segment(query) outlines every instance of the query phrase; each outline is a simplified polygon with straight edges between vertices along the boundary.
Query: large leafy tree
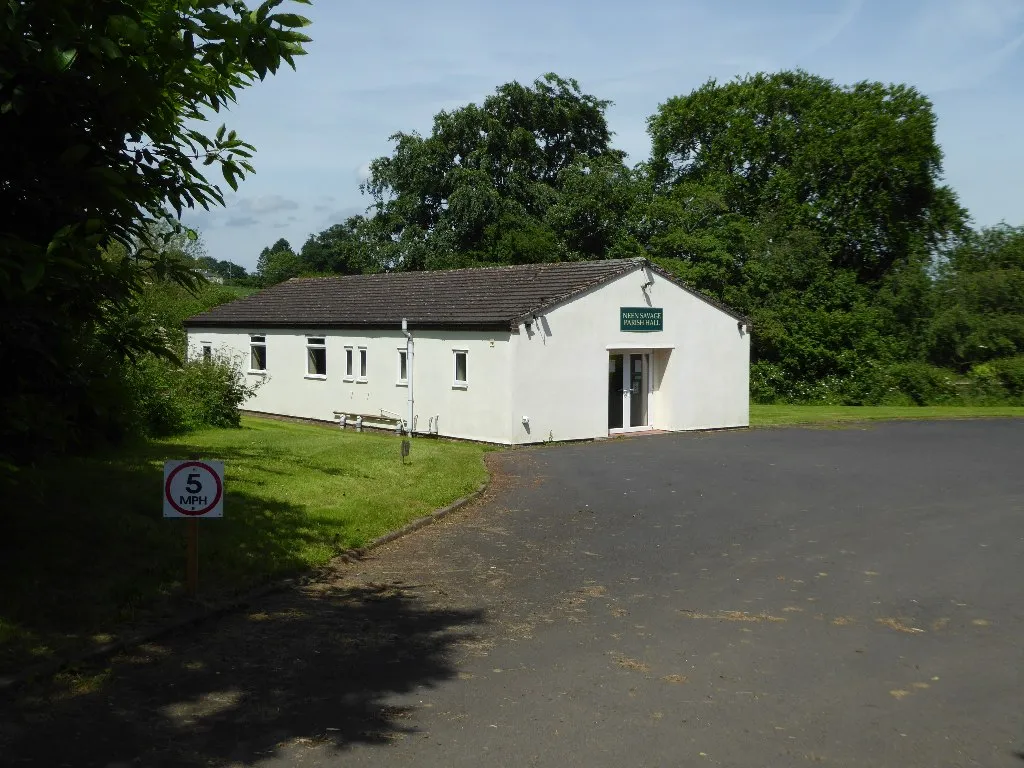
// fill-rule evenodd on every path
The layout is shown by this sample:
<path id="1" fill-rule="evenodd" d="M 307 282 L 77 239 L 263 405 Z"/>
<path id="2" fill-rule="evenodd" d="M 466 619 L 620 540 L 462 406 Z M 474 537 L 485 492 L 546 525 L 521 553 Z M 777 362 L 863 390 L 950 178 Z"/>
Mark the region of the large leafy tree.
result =
<path id="1" fill-rule="evenodd" d="M 924 358 L 926 329 L 933 304 L 928 268 L 936 253 L 965 231 L 965 215 L 951 189 L 942 183 L 942 153 L 935 139 L 935 117 L 928 99 L 909 86 L 865 82 L 846 87 L 801 71 L 755 75 L 723 84 L 710 82 L 686 96 L 669 99 L 650 120 L 652 201 L 643 220 L 647 250 L 687 279 L 754 316 L 759 328 L 753 339 L 754 360 L 792 392 L 831 377 L 840 382 L 857 377 L 872 364 Z"/>
<path id="2" fill-rule="evenodd" d="M 603 256 L 604 241 L 594 226 L 589 233 L 570 211 L 561 211 L 549 222 L 546 214 L 560 202 L 563 190 L 589 162 L 607 174 L 607 163 L 621 165 L 623 154 L 611 148 L 605 112 L 609 103 L 582 92 L 577 82 L 549 73 L 528 86 L 515 82 L 501 86 L 480 105 L 472 104 L 454 111 L 438 113 L 430 136 L 407 133 L 394 134 L 394 154 L 373 160 L 364 190 L 373 197 L 375 212 L 368 232 L 376 236 L 379 262 L 386 268 L 418 269 L 486 262 L 523 262 L 558 259 L 574 252 L 590 258 Z M 577 233 L 574 243 L 559 236 L 563 232 Z"/>
<path id="3" fill-rule="evenodd" d="M 283 0 L 267 0 L 254 9 L 237 0 L 25 0 L 0 4 L 0 239 L 0 368 L 7 372 L 0 384 L 0 445 L 29 444 L 45 433 L 48 447 L 55 449 L 89 435 L 96 408 L 98 369 L 109 359 L 161 348 L 161 339 L 141 333 L 126 333 L 117 320 L 130 313 L 145 282 L 153 277 L 194 284 L 194 268 L 152 239 L 153 223 L 190 207 L 223 204 L 221 189 L 206 173 L 215 169 L 233 189 L 251 168 L 252 147 L 222 125 L 217 131 L 203 129 L 207 118 L 234 100 L 236 92 L 295 60 L 308 38 L 296 30 L 309 23 L 301 16 L 277 11 Z M 124 247 L 101 249 L 113 240 Z"/>
<path id="4" fill-rule="evenodd" d="M 846 87 L 802 71 L 753 75 L 724 84 L 711 81 L 690 94 L 667 100 L 650 120 L 654 182 L 665 193 L 681 185 L 697 184 L 714 190 L 729 211 L 756 222 L 770 218 L 778 227 L 806 227 L 818 236 L 834 267 L 854 269 L 860 281 L 880 281 L 893 265 L 915 254 L 936 249 L 963 226 L 964 214 L 950 188 L 942 184 L 942 152 L 935 138 L 935 116 L 929 100 L 910 86 L 864 82 Z"/>

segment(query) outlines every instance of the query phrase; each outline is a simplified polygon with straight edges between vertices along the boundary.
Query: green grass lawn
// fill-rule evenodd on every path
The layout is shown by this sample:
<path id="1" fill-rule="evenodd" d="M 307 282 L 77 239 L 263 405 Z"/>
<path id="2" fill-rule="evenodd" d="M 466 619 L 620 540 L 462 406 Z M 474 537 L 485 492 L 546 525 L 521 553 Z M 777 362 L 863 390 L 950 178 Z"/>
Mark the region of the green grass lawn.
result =
<path id="1" fill-rule="evenodd" d="M 976 407 L 958 406 L 909 407 L 905 406 L 816 406 L 794 405 L 752 405 L 750 411 L 750 426 L 770 426 L 812 424 L 831 424 L 880 420 L 986 418 L 1001 417 L 1024 417 L 1024 407 L 980 406 Z"/>
<path id="2" fill-rule="evenodd" d="M 6 497 L 5 532 L 0 548 L 0 672 L 65 651 L 108 640 L 136 620 L 153 618 L 179 607 L 184 571 L 185 520 L 162 519 L 162 468 L 164 460 L 198 457 L 225 461 L 224 519 L 200 521 L 200 596 L 221 595 L 325 563 L 340 550 L 356 547 L 475 490 L 486 476 L 481 445 L 415 439 L 408 465 L 402 464 L 398 437 L 245 417 L 242 428 L 209 430 L 179 438 L 147 442 L 104 455 L 62 461 L 23 473 L 16 490 Z"/>

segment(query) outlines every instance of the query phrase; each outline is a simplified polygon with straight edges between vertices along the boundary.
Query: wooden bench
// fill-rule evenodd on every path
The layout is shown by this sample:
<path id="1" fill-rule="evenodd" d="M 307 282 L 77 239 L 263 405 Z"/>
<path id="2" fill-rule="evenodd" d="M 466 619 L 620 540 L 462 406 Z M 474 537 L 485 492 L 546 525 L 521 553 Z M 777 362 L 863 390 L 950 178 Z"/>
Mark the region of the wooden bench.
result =
<path id="1" fill-rule="evenodd" d="M 401 434 L 406 426 L 403 419 L 382 413 L 372 414 L 365 414 L 347 411 L 334 411 L 334 418 L 338 421 L 340 429 L 344 429 L 348 426 L 354 426 L 357 432 L 361 432 L 364 425 L 377 429 L 393 429 L 396 434 Z"/>

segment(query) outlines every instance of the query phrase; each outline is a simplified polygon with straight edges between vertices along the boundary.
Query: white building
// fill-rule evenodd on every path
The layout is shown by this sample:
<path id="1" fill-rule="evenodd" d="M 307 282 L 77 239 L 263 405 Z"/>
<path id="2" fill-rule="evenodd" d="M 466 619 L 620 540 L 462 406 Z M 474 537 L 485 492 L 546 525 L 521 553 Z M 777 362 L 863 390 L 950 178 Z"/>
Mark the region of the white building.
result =
<path id="1" fill-rule="evenodd" d="M 510 266 L 476 269 L 294 279 L 187 320 L 190 356 L 226 354 L 244 361 L 248 376 L 263 378 L 262 386 L 246 406 L 251 411 L 329 421 L 344 413 L 350 422 L 359 415 L 369 425 L 409 419 L 411 396 L 415 432 L 505 444 L 599 438 L 630 431 L 724 428 L 749 425 L 749 320 L 687 287 L 643 259 Z M 408 320 L 409 340 L 402 331 L 402 319 Z"/>

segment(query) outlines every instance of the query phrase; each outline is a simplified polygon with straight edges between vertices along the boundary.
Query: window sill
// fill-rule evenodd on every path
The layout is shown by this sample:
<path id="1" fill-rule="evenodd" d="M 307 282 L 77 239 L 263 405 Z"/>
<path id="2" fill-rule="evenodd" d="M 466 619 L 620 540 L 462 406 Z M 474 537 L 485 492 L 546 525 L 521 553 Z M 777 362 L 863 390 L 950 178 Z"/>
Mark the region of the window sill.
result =
<path id="1" fill-rule="evenodd" d="M 400 380 L 396 382 L 396 386 L 401 387 L 407 387 L 408 385 L 408 381 L 406 380 Z"/>
<path id="2" fill-rule="evenodd" d="M 246 371 L 247 375 L 260 376 L 267 376 L 267 370 L 250 370 Z"/>
<path id="3" fill-rule="evenodd" d="M 303 377 L 306 379 L 315 380 L 327 380 L 327 375 L 325 374 L 321 375 L 317 374 L 307 374 Z"/>
<path id="4" fill-rule="evenodd" d="M 343 377 L 342 381 L 348 383 L 352 383 L 356 380 L 352 377 L 348 376 L 344 377 Z"/>
<path id="5" fill-rule="evenodd" d="M 468 383 L 462 382 L 455 382 L 452 386 L 453 389 L 468 390 Z"/>
<path id="6" fill-rule="evenodd" d="M 356 383 L 364 383 L 362 384 L 368 383 L 368 379 L 366 378 L 359 378 L 355 379 Z"/>

